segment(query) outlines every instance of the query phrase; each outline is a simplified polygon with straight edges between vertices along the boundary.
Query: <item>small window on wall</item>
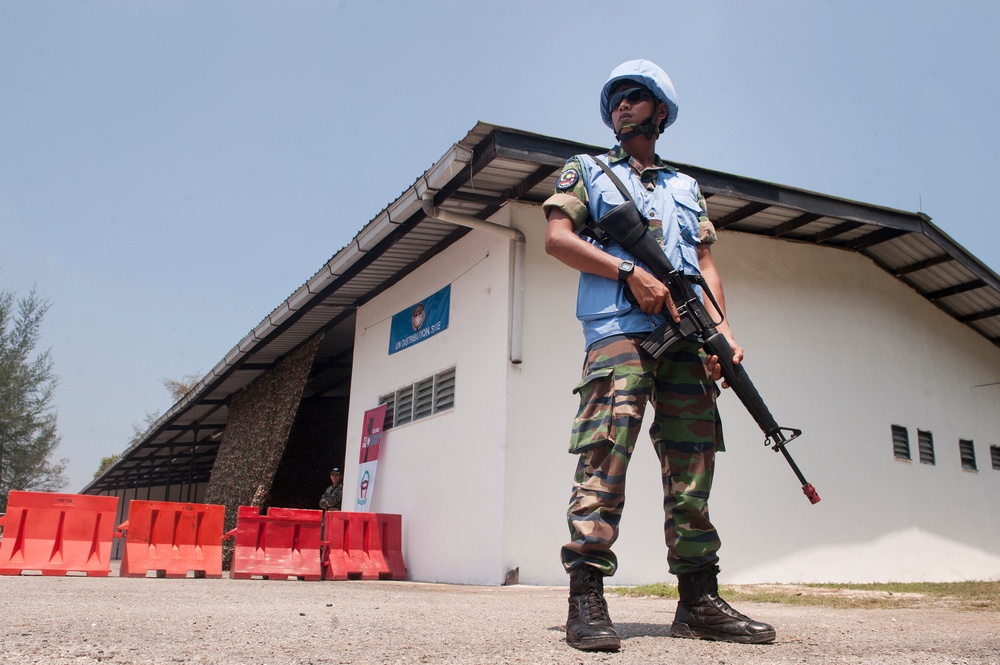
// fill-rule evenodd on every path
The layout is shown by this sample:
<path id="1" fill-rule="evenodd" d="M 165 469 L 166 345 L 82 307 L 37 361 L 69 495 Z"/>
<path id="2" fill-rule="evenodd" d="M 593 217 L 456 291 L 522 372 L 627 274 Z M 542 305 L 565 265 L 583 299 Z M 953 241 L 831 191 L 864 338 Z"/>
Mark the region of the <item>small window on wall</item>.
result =
<path id="1" fill-rule="evenodd" d="M 922 464 L 935 465 L 935 456 L 933 442 L 933 436 L 931 432 L 927 431 L 918 430 L 918 443 L 919 459 Z"/>
<path id="2" fill-rule="evenodd" d="M 1000 446 L 992 445 L 990 447 L 991 462 L 993 470 L 1000 470 Z"/>
<path id="3" fill-rule="evenodd" d="M 974 445 L 972 440 L 960 440 L 959 445 L 961 462 L 963 470 L 977 470 L 975 455 Z"/>
<path id="4" fill-rule="evenodd" d="M 894 457 L 898 459 L 909 460 L 911 459 L 910 449 L 908 437 L 908 432 L 906 428 L 898 425 L 892 425 L 892 437 Z"/>
<path id="5" fill-rule="evenodd" d="M 387 408 L 384 429 L 387 430 L 393 427 L 421 419 L 454 407 L 455 391 L 455 367 L 445 371 L 380 397 L 379 404 L 386 404 Z"/>

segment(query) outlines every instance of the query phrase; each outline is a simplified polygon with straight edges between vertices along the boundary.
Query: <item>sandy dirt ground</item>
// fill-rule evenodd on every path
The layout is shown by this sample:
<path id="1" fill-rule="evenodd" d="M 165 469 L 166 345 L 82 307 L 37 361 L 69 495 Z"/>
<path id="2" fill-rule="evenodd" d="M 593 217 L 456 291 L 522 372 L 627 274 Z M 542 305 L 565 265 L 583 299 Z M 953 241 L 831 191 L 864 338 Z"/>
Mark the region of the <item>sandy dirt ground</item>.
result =
<path id="1" fill-rule="evenodd" d="M 773 645 L 739 645 L 669 638 L 668 632 L 675 606 L 672 600 L 609 596 L 610 610 L 624 641 L 619 653 L 582 653 L 567 646 L 562 626 L 566 615 L 566 589 L 550 587 L 478 587 L 397 582 L 322 582 L 210 579 L 170 579 L 0 576 L 0 615 L 4 621 L 0 663 L 37 664 L 146 663 L 209 663 L 213 664 L 522 663 L 584 664 L 594 663 L 777 664 L 1000 664 L 1000 613 L 932 607 L 891 610 L 851 610 L 769 604 L 740 604 L 737 609 L 777 626 L 778 638 Z"/>

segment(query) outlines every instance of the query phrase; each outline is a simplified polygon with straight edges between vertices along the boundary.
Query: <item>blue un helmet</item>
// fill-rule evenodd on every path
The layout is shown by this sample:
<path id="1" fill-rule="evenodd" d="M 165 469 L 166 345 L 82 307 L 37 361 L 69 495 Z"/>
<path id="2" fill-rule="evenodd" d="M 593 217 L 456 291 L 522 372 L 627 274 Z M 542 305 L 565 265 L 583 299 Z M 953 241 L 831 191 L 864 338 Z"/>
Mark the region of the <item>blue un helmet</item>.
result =
<path id="1" fill-rule="evenodd" d="M 661 68 L 649 60 L 641 59 L 624 62 L 614 69 L 611 73 L 601 92 L 601 114 L 604 123 L 615 132 L 616 138 L 620 141 L 629 139 L 641 133 L 650 139 L 656 133 L 661 133 L 676 120 L 678 109 L 677 97 L 671 80 Z M 644 121 L 630 131 L 620 135 L 613 124 L 610 106 L 611 92 L 615 85 L 622 80 L 635 81 L 649 90 L 659 102 L 666 104 L 668 111 L 667 117 L 661 122 L 658 128 L 653 125 L 654 115 Z"/>

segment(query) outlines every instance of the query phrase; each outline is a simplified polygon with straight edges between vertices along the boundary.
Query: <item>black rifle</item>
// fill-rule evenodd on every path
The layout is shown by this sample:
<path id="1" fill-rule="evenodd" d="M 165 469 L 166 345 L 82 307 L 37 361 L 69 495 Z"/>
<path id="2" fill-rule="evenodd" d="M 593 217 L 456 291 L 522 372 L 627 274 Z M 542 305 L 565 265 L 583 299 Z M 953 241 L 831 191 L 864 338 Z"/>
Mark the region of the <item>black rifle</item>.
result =
<path id="1" fill-rule="evenodd" d="M 648 233 L 648 225 L 622 184 L 598 158 L 597 163 L 605 170 L 626 197 L 626 201 L 603 216 L 597 223 L 598 228 L 641 261 L 667 286 L 680 316 L 680 323 L 675 323 L 667 312 L 667 321 L 651 333 L 640 345 L 656 359 L 673 344 L 683 339 L 698 341 L 707 354 L 717 356 L 723 377 L 765 434 L 765 445 L 782 454 L 801 483 L 803 492 L 813 505 L 821 500 L 813 485 L 809 484 L 784 446 L 801 435 L 801 430 L 779 426 L 767 407 L 741 364 L 733 364 L 734 353 L 730 343 L 716 328 L 723 322 L 714 320 L 693 288 L 694 283 L 699 285 L 722 317 L 722 310 L 702 276 L 686 276 L 675 269 L 654 237 Z"/>

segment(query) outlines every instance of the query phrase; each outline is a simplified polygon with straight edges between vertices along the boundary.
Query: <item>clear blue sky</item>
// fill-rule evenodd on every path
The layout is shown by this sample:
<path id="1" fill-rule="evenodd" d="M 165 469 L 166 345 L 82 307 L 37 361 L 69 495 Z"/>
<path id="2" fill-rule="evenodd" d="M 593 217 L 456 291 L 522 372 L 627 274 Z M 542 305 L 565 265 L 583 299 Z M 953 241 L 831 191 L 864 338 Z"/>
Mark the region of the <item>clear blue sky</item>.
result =
<path id="1" fill-rule="evenodd" d="M 619 61 L 649 57 L 668 71 L 679 93 L 680 117 L 657 146 L 664 158 L 932 216 L 935 223 L 994 270 L 1000 268 L 1000 233 L 989 208 L 979 207 L 1000 180 L 997 110 L 1000 106 L 1000 2 L 745 0 L 627 3 L 559 2 L 263 1 L 7 0 L 0 4 L 0 287 L 24 294 L 33 286 L 52 303 L 41 344 L 51 350 L 61 382 L 55 399 L 72 492 L 88 483 L 101 457 L 119 452 L 147 412 L 167 410 L 172 400 L 159 379 L 206 373 L 248 332 L 480 120 L 577 141 L 609 146 L 614 139 L 599 120 L 597 98 L 604 78 Z"/>

